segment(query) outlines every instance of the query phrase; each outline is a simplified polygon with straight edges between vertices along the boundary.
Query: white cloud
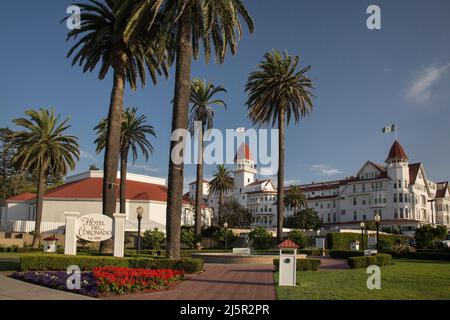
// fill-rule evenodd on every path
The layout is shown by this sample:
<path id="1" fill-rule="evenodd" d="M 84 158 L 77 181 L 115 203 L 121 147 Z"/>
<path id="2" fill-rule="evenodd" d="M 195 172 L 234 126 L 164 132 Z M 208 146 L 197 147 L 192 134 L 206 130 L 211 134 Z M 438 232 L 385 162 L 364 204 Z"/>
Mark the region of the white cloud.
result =
<path id="1" fill-rule="evenodd" d="M 408 100 L 414 103 L 418 104 L 426 102 L 431 98 L 432 92 L 433 87 L 447 74 L 450 68 L 450 63 L 448 63 L 439 67 L 435 65 L 430 66 L 421 70 L 411 82 L 406 92 L 405 97 Z"/>
<path id="2" fill-rule="evenodd" d="M 153 173 L 160 172 L 161 170 L 160 168 L 152 167 L 152 166 L 136 164 L 134 165 L 130 164 L 129 167 L 130 168 L 136 169 L 147 172 Z"/>
<path id="3" fill-rule="evenodd" d="M 90 160 L 95 162 L 96 160 L 97 162 L 97 158 L 93 155 L 90 153 L 86 151 L 80 150 L 80 158 Z"/>
<path id="4" fill-rule="evenodd" d="M 318 164 L 314 165 L 311 165 L 309 169 L 313 172 L 320 175 L 324 176 L 329 177 L 335 176 L 339 174 L 342 174 L 343 172 L 342 170 L 338 169 L 326 164 Z"/>

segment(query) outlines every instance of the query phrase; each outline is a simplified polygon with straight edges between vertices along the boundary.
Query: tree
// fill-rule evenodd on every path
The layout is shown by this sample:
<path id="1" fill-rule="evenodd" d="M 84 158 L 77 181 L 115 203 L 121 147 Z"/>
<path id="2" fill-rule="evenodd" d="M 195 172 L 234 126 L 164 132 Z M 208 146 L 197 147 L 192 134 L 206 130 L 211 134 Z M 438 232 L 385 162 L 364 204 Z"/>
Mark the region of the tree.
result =
<path id="1" fill-rule="evenodd" d="M 428 248 L 432 248 L 437 245 L 435 243 L 444 240 L 447 233 L 447 228 L 444 226 L 438 226 L 435 228 L 430 225 L 424 225 L 416 230 L 414 237 L 418 248 L 422 248 L 426 249 Z"/>
<path id="2" fill-rule="evenodd" d="M 227 248 L 231 248 L 230 247 L 229 245 L 233 243 L 238 238 L 233 232 L 231 229 L 218 226 L 214 231 L 211 236 L 211 239 L 218 243 L 217 244 L 219 248 L 225 248 L 225 241 L 227 244 Z"/>
<path id="3" fill-rule="evenodd" d="M 294 230 L 293 230 L 289 233 L 288 238 L 297 244 L 301 248 L 305 248 L 306 246 L 306 238 L 302 231 L 296 229 Z"/>
<path id="4" fill-rule="evenodd" d="M 290 216 L 285 219 L 285 224 L 287 228 L 289 228 L 309 230 L 309 229 L 316 230 L 320 228 L 322 223 L 315 210 L 311 209 L 300 210 L 297 215 Z"/>
<path id="5" fill-rule="evenodd" d="M 258 70 L 251 73 L 246 85 L 245 91 L 249 94 L 246 104 L 248 109 L 248 116 L 254 124 L 271 124 L 273 127 L 278 122 L 279 138 L 279 161 L 277 195 L 277 237 L 278 241 L 282 241 L 282 234 L 284 211 L 284 168 L 285 146 L 285 125 L 289 125 L 292 115 L 297 125 L 300 119 L 310 114 L 313 107 L 312 100 L 313 96 L 311 92 L 312 86 L 312 82 L 305 74 L 310 70 L 310 66 L 300 70 L 296 70 L 299 64 L 299 58 L 290 56 L 286 53 L 282 54 L 276 50 L 272 53 L 266 53 L 262 62 L 258 65 Z"/>
<path id="6" fill-rule="evenodd" d="M 218 165 L 215 173 L 214 174 L 214 178 L 208 183 L 209 189 L 210 194 L 219 195 L 219 206 L 217 223 L 221 226 L 222 221 L 221 216 L 221 212 L 223 207 L 225 203 L 224 196 L 227 192 L 232 191 L 234 187 L 234 181 L 231 175 L 230 171 L 228 171 L 224 165 Z"/>
<path id="7" fill-rule="evenodd" d="M 64 134 L 71 127 L 68 124 L 69 118 L 60 122 L 60 116 L 55 114 L 53 110 L 38 109 L 40 110 L 29 110 L 24 113 L 29 118 L 21 118 L 13 120 L 14 124 L 25 129 L 22 131 L 16 131 L 11 134 L 11 138 L 16 148 L 16 153 L 11 161 L 19 170 L 31 172 L 37 176 L 36 219 L 35 232 L 32 243 L 33 249 L 38 247 L 41 235 L 41 226 L 43 206 L 43 200 L 47 175 L 60 176 L 66 175 L 69 169 L 74 171 L 75 165 L 75 159 L 79 161 L 79 146 L 77 142 L 77 137 Z"/>
<path id="8" fill-rule="evenodd" d="M 294 214 L 295 216 L 298 212 L 299 208 L 302 207 L 307 208 L 307 199 L 303 193 L 302 192 L 300 186 L 296 185 L 292 185 L 286 195 L 284 201 L 285 205 L 290 206 L 294 208 Z"/>
<path id="9" fill-rule="evenodd" d="M 140 0 L 135 7 L 134 13 L 128 21 L 127 35 L 130 39 L 140 34 L 143 30 L 147 30 L 153 25 L 157 25 L 160 32 L 156 39 L 158 48 L 165 48 L 168 53 L 169 61 L 176 64 L 172 120 L 172 132 L 188 128 L 188 111 L 191 87 L 191 66 L 193 58 L 198 59 L 200 48 L 203 47 L 206 63 L 209 61 L 213 47 L 217 63 L 223 63 L 229 46 L 233 55 L 237 53 L 237 42 L 242 34 L 241 18 L 246 22 L 250 32 L 253 32 L 253 22 L 241 0 L 225 0 L 221 1 L 199 0 Z M 173 161 L 172 154 L 177 151 L 179 142 L 184 146 L 186 141 L 171 141 L 169 156 L 168 195 L 166 216 L 167 242 L 167 257 L 178 259 L 180 255 L 180 239 L 184 167 L 182 150 L 179 155 L 181 161 Z M 124 6 L 128 2 L 134 0 L 123 0 Z"/>
<path id="10" fill-rule="evenodd" d="M 148 141 L 148 136 L 156 137 L 156 136 L 153 126 L 146 124 L 148 118 L 144 115 L 137 116 L 137 108 L 127 108 L 122 114 L 121 128 L 120 149 L 120 213 L 126 213 L 126 183 L 128 160 L 129 154 L 131 150 L 133 163 L 134 164 L 138 157 L 138 151 L 140 151 L 147 162 L 150 154 L 153 153 L 153 145 Z M 94 143 L 97 145 L 96 152 L 99 153 L 106 147 L 108 120 L 104 119 L 94 128 L 97 137 Z"/>
<path id="11" fill-rule="evenodd" d="M 250 227 L 252 219 L 252 215 L 250 211 L 241 205 L 240 206 L 239 202 L 233 199 L 234 200 L 226 201 L 222 209 L 222 219 L 227 222 L 229 227 L 234 228 L 239 228 L 237 227 L 246 228 Z"/>
<path id="12" fill-rule="evenodd" d="M 249 240 L 250 238 L 252 248 L 254 248 L 258 250 L 266 250 L 272 247 L 273 245 L 273 237 L 271 233 L 267 230 L 264 228 L 260 228 L 258 227 L 251 231 L 249 235 Z"/>
<path id="13" fill-rule="evenodd" d="M 199 131 L 194 133 L 199 137 L 198 140 L 199 144 L 198 149 L 199 156 L 198 158 L 196 184 L 195 207 L 195 233 L 198 237 L 201 233 L 201 221 L 203 198 L 203 137 L 207 130 L 213 129 L 213 120 L 215 112 L 214 105 L 226 107 L 224 100 L 216 99 L 215 95 L 221 92 L 226 93 L 226 89 L 221 86 L 215 86 L 211 83 L 198 79 L 194 79 L 191 85 L 191 92 L 190 103 L 192 104 L 189 121 L 191 134 L 197 129 Z M 201 122 L 200 126 L 196 127 L 196 122 Z"/>
<path id="14" fill-rule="evenodd" d="M 118 164 L 120 154 L 121 116 L 123 111 L 125 82 L 129 83 L 132 90 L 136 89 L 138 81 L 145 87 L 146 81 L 146 69 L 150 73 L 153 83 L 157 83 L 157 76 L 167 72 L 163 59 L 160 54 L 156 55 L 154 50 L 150 45 L 153 32 L 148 29 L 131 39 L 126 39 L 124 33 L 127 22 L 131 17 L 131 13 L 139 1 L 135 0 L 122 1 L 118 0 L 90 0 L 85 3 L 75 3 L 81 10 L 81 27 L 68 31 L 67 40 L 72 39 L 78 41 L 68 52 L 67 57 L 73 56 L 72 65 L 78 64 L 83 67 L 83 72 L 93 72 L 100 62 L 98 77 L 102 81 L 110 69 L 113 69 L 113 84 L 107 120 L 107 128 L 105 147 L 103 189 L 103 213 L 111 218 L 116 210 L 116 183 Z M 112 239 L 102 242 L 102 252 L 112 252 Z"/>
<path id="15" fill-rule="evenodd" d="M 164 243 L 165 237 L 164 233 L 158 230 L 158 228 L 154 228 L 154 230 L 146 230 L 143 235 L 143 242 L 144 248 L 149 249 L 156 250 L 160 249 L 163 243 Z"/>
<path id="16" fill-rule="evenodd" d="M 190 227 L 182 227 L 181 232 L 181 243 L 182 243 L 188 246 L 189 249 L 194 249 L 197 241 L 199 239 L 195 234 L 194 228 Z"/>

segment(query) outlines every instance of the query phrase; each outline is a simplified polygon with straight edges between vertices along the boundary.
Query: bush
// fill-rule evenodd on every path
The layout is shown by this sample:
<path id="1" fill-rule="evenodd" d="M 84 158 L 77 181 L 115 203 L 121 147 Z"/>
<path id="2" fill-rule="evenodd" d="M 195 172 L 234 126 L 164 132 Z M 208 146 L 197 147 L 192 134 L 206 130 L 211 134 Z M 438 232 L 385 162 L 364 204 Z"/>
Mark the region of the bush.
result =
<path id="1" fill-rule="evenodd" d="M 296 268 L 297 271 L 317 271 L 321 263 L 320 259 L 297 259 Z M 279 259 L 274 259 L 273 262 L 275 268 L 275 272 L 279 270 Z"/>
<path id="2" fill-rule="evenodd" d="M 388 254 L 380 254 L 382 253 L 372 256 L 359 256 L 349 257 L 347 260 L 349 267 L 353 269 L 364 268 L 366 268 L 371 265 L 386 266 L 392 265 L 392 256 Z"/>
<path id="3" fill-rule="evenodd" d="M 363 251 L 359 251 L 341 250 L 331 250 L 330 249 L 329 254 L 332 258 L 342 259 L 346 259 L 350 257 L 360 256 L 364 256 L 364 252 Z"/>
<path id="4" fill-rule="evenodd" d="M 402 256 L 411 259 L 435 260 L 450 261 L 450 253 L 440 252 L 408 252 Z"/>
<path id="5" fill-rule="evenodd" d="M 273 238 L 271 233 L 267 230 L 263 228 L 255 228 L 249 235 L 249 240 L 250 238 L 252 248 L 256 249 L 257 250 L 265 250 L 271 248 L 273 245 Z"/>
<path id="6" fill-rule="evenodd" d="M 211 239 L 217 242 L 219 248 L 224 248 L 225 246 L 225 239 L 226 241 L 228 246 L 235 241 L 236 241 L 237 237 L 232 231 L 231 229 L 226 229 L 222 227 L 220 227 L 212 234 Z"/>
<path id="7" fill-rule="evenodd" d="M 182 226 L 181 233 L 181 243 L 186 245 L 189 249 L 194 249 L 196 245 L 197 242 L 201 242 L 201 239 L 198 237 L 196 237 L 194 228 L 190 227 L 188 228 L 184 227 L 184 229 Z"/>
<path id="8" fill-rule="evenodd" d="M 361 240 L 362 238 L 361 233 L 342 233 L 335 232 L 327 234 L 327 238 L 328 248 L 332 250 L 350 250 L 350 243 L 355 240 L 359 241 L 361 246 Z M 406 242 L 409 238 L 405 236 L 397 235 L 389 235 L 379 234 L 379 240 L 380 250 L 384 248 L 395 246 L 399 242 Z M 367 234 L 364 234 L 364 249 L 368 248 L 367 247 L 368 239 Z"/>
<path id="9" fill-rule="evenodd" d="M 296 229 L 297 230 L 293 230 L 289 233 L 288 238 L 289 239 L 297 244 L 300 248 L 304 248 L 306 245 L 306 238 L 300 230 Z"/>
<path id="10" fill-rule="evenodd" d="M 149 230 L 145 231 L 143 237 L 143 242 L 144 248 L 151 249 L 160 249 L 165 239 L 165 234 L 162 232 L 157 229 L 159 228 L 155 228 L 153 231 Z"/>
<path id="11" fill-rule="evenodd" d="M 418 248 L 432 248 L 436 247 L 436 243 L 438 243 L 443 240 L 444 240 L 447 233 L 447 228 L 442 226 L 438 226 L 435 228 L 430 225 L 425 225 L 417 229 L 416 229 L 414 237 Z"/>
<path id="12" fill-rule="evenodd" d="M 202 271 L 203 267 L 203 260 L 199 259 L 183 259 L 179 260 L 159 259 L 154 259 L 142 257 L 132 257 L 120 258 L 108 256 L 85 256 L 81 255 L 75 256 L 70 256 L 55 254 L 34 254 L 30 255 L 22 255 L 20 258 L 20 266 L 22 271 L 65 271 L 69 266 L 74 265 L 79 266 L 82 271 L 90 271 L 96 267 L 120 267 L 131 268 L 154 269 L 169 269 L 180 270 L 186 273 L 193 273 Z"/>

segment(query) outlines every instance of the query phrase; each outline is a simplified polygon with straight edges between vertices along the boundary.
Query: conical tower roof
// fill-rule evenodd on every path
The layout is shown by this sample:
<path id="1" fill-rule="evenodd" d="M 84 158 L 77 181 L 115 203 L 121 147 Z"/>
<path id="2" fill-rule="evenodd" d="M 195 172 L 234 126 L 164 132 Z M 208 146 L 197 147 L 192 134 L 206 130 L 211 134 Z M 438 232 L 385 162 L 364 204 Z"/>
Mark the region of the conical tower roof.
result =
<path id="1" fill-rule="evenodd" d="M 389 152 L 388 159 L 387 157 L 386 162 L 404 161 L 408 161 L 409 159 L 404 149 L 400 143 L 396 140 L 392 146 Z"/>

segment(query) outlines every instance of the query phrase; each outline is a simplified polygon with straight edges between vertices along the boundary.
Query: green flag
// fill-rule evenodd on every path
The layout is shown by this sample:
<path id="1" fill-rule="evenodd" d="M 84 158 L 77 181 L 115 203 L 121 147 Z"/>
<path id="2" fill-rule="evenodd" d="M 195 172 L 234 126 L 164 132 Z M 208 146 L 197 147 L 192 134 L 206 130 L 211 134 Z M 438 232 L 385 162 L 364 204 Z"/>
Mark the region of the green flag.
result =
<path id="1" fill-rule="evenodd" d="M 395 124 L 392 124 L 392 125 L 384 127 L 382 130 L 383 133 L 391 133 L 395 132 Z"/>

